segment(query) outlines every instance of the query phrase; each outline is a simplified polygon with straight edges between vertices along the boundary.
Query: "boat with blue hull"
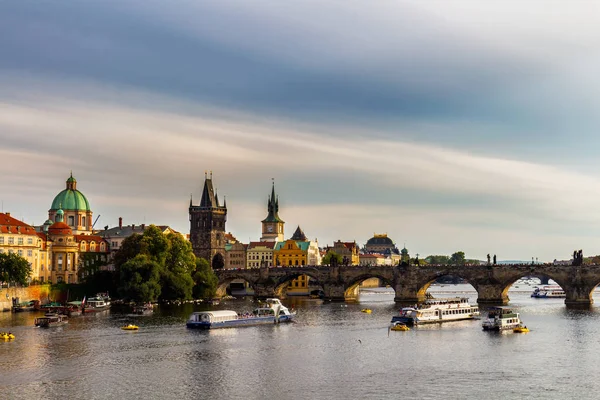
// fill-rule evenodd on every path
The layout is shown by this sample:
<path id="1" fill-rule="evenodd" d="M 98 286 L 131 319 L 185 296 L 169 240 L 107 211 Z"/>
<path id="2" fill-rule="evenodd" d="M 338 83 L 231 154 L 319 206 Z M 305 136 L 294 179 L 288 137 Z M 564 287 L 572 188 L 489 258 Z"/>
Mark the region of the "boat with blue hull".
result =
<path id="1" fill-rule="evenodd" d="M 290 312 L 288 308 L 282 305 L 279 299 L 266 299 L 266 306 L 257 308 L 251 313 L 244 313 L 240 314 L 235 311 L 229 310 L 223 310 L 196 312 L 191 314 L 186 324 L 187 328 L 198 329 L 208 329 L 229 328 L 280 323 L 287 322 L 291 322 L 295 316 L 295 312 Z"/>

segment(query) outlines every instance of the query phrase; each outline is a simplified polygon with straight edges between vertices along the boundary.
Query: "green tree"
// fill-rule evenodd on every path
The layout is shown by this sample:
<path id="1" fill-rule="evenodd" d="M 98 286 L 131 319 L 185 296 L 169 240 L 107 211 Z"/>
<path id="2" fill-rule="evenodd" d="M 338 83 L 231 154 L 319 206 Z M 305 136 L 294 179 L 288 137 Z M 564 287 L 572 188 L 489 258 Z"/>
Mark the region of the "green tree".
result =
<path id="1" fill-rule="evenodd" d="M 336 265 L 341 265 L 343 261 L 343 257 L 335 252 L 331 250 L 326 253 L 326 254 L 322 259 L 321 265 L 331 265 L 333 264 Z"/>
<path id="2" fill-rule="evenodd" d="M 449 264 L 451 258 L 445 255 L 430 255 L 425 258 L 426 262 L 430 264 Z"/>
<path id="3" fill-rule="evenodd" d="M 450 258 L 449 263 L 453 265 L 464 265 L 465 263 L 465 254 L 462 250 L 457 252 L 453 253 Z"/>
<path id="4" fill-rule="evenodd" d="M 193 297 L 197 299 L 208 299 L 215 296 L 218 283 L 218 279 L 207 260 L 203 258 L 196 258 L 196 270 L 193 277 L 195 284 L 193 288 Z"/>
<path id="5" fill-rule="evenodd" d="M 164 267 L 161 272 L 161 288 L 162 286 L 161 300 L 191 299 L 192 295 L 192 290 L 194 285 L 194 281 L 192 277 L 196 264 L 196 258 L 193 252 L 191 244 L 187 241 L 179 234 L 170 233 L 166 237 L 168 242 L 168 246 L 165 257 Z"/>
<path id="6" fill-rule="evenodd" d="M 141 254 L 121 265 L 120 271 L 120 285 L 118 289 L 119 295 L 126 300 L 137 302 L 149 302 L 156 301 L 161 293 L 160 278 L 160 274 L 161 268 L 160 264 L 147 255 Z"/>
<path id="7" fill-rule="evenodd" d="M 142 235 L 136 233 L 124 239 L 119 249 L 116 253 L 114 257 L 114 262 L 115 268 L 118 272 L 121 266 L 128 261 L 136 257 L 137 255 L 142 254 L 142 248 L 141 243 L 142 239 Z"/>
<path id="8" fill-rule="evenodd" d="M 0 281 L 11 283 L 15 283 L 23 285 L 27 284 L 28 279 L 31 274 L 31 268 L 27 260 L 16 253 L 0 253 Z"/>

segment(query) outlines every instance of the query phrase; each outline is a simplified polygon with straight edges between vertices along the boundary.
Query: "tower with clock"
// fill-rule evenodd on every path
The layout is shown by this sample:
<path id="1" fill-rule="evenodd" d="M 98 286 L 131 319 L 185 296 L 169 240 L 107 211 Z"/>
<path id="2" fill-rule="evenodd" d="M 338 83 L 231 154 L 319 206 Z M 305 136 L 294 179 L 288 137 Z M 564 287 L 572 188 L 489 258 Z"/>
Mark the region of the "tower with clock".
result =
<path id="1" fill-rule="evenodd" d="M 279 218 L 278 213 L 279 208 L 278 201 L 278 196 L 276 196 L 274 188 L 274 182 L 273 182 L 271 195 L 269 197 L 267 205 L 268 211 L 268 215 L 262 222 L 262 232 L 261 241 L 272 242 L 284 241 L 284 226 L 285 222 Z"/>

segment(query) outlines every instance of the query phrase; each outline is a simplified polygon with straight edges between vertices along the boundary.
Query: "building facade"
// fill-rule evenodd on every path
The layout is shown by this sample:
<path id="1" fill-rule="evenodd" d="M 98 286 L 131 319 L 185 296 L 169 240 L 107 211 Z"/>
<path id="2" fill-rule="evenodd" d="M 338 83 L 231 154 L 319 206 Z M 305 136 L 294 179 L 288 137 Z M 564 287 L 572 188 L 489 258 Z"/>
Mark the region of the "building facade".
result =
<path id="1" fill-rule="evenodd" d="M 226 253 L 225 260 L 225 269 L 246 269 L 246 260 L 247 256 L 246 254 L 248 245 L 242 243 L 236 240 L 231 243 L 227 243 L 225 246 Z"/>
<path id="2" fill-rule="evenodd" d="M 359 265 L 360 260 L 359 255 L 359 247 L 355 241 L 351 242 L 343 242 L 339 240 L 335 242 L 334 241 L 333 246 L 327 248 L 327 251 L 332 251 L 341 256 L 343 260 L 347 260 L 348 265 Z"/>
<path id="3" fill-rule="evenodd" d="M 247 251 L 246 268 L 251 268 L 270 267 L 274 266 L 274 249 L 278 242 L 267 242 L 250 242 L 248 246 Z"/>
<path id="4" fill-rule="evenodd" d="M 41 273 L 45 271 L 47 266 L 48 254 L 45 241 L 39 234 L 34 227 L 14 218 L 8 213 L 0 213 L 0 253 L 15 253 L 26 259 L 31 268 L 31 281 L 40 280 Z"/>
<path id="5" fill-rule="evenodd" d="M 190 239 L 194 253 L 198 257 L 205 258 L 211 265 L 213 269 L 223 268 L 225 265 L 225 247 L 226 241 L 225 236 L 226 232 L 225 228 L 227 217 L 226 200 L 221 207 L 217 194 L 213 191 L 212 172 L 209 179 L 205 174 L 205 180 L 201 200 L 199 206 L 193 206 L 191 198 L 189 209 L 190 231 Z"/>

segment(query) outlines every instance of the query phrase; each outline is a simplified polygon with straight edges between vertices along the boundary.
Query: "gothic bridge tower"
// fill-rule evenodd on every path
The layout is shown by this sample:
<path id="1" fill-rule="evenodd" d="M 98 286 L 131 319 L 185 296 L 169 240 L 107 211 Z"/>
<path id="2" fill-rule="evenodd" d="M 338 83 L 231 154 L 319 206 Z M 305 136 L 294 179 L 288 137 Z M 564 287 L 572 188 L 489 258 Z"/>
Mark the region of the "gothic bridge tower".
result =
<path id="1" fill-rule="evenodd" d="M 213 269 L 219 269 L 224 267 L 225 253 L 225 227 L 227 216 L 226 199 L 221 207 L 219 203 L 218 196 L 213 189 L 212 176 L 212 170 L 209 178 L 205 171 L 205 180 L 201 200 L 199 206 L 194 206 L 191 198 L 189 208 L 190 230 L 190 239 L 194 253 L 198 257 L 205 258 L 211 265 Z"/>

